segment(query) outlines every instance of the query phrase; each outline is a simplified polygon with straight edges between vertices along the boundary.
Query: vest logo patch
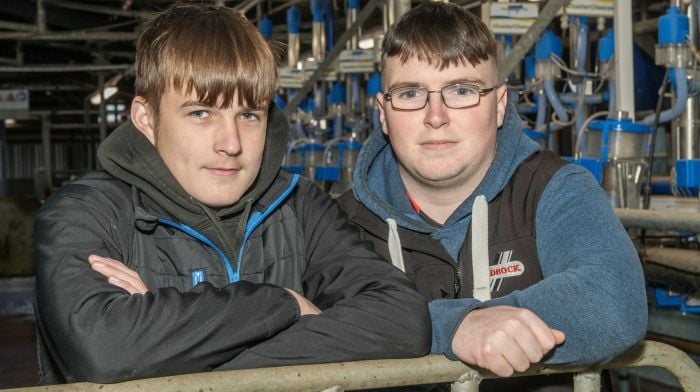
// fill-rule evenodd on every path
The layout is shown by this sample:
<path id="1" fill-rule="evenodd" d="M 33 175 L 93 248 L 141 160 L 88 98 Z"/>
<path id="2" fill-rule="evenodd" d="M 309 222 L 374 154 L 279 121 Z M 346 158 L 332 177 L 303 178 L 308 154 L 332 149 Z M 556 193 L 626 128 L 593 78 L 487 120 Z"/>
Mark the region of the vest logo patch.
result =
<path id="1" fill-rule="evenodd" d="M 522 262 L 517 260 L 511 261 L 512 254 L 513 250 L 508 250 L 499 253 L 498 263 L 489 267 L 490 283 L 490 291 L 499 291 L 502 284 L 503 278 L 512 277 L 522 275 L 525 271 L 525 267 Z"/>
<path id="2" fill-rule="evenodd" d="M 490 266 L 490 278 L 495 279 L 516 276 L 521 275 L 524 271 L 524 265 L 519 261 L 513 261 L 506 264 Z"/>

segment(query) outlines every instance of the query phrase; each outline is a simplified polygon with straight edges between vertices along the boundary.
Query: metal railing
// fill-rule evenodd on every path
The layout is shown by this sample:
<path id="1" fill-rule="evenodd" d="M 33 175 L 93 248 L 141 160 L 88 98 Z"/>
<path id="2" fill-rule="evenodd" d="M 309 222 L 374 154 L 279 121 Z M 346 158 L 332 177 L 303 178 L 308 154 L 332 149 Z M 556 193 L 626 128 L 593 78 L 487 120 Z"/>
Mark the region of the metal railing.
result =
<path id="1" fill-rule="evenodd" d="M 337 391 L 443 383 L 452 383 L 452 391 L 467 392 L 478 391 L 480 380 L 498 377 L 487 371 L 474 369 L 459 362 L 449 360 L 442 356 L 428 356 L 423 358 L 392 360 L 377 360 L 311 365 L 201 373 L 137 380 L 113 384 L 98 384 L 84 383 L 15 389 L 10 390 L 27 392 L 40 391 L 52 392 L 67 391 L 166 391 L 225 391 L 266 392 Z M 659 342 L 644 341 L 606 364 L 594 366 L 550 366 L 539 364 L 531 366 L 526 372 L 518 373 L 516 377 L 563 373 L 574 373 L 574 391 L 579 392 L 600 391 L 600 370 L 648 366 L 664 368 L 674 375 L 686 392 L 700 392 L 700 369 L 688 355 L 676 348 Z"/>
<path id="2" fill-rule="evenodd" d="M 615 209 L 616 214 L 625 227 L 646 229 L 700 232 L 700 213 L 696 213 L 683 211 L 661 211 L 633 209 Z"/>

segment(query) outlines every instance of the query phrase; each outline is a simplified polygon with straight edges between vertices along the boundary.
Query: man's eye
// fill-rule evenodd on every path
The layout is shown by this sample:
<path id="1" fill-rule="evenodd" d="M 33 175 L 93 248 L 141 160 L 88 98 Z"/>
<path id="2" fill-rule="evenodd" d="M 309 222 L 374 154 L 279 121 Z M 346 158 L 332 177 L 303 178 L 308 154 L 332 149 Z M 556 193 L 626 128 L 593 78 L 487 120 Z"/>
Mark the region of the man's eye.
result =
<path id="1" fill-rule="evenodd" d="M 207 111 L 203 110 L 198 110 L 189 113 L 189 116 L 193 117 L 195 119 L 204 119 L 209 117 L 210 115 Z"/>
<path id="2" fill-rule="evenodd" d="M 397 91 L 398 95 L 397 93 L 398 98 L 404 100 L 408 100 L 418 98 L 425 94 L 424 93 L 423 89 L 419 88 L 405 88 L 407 89 L 402 89 Z"/>
<path id="3" fill-rule="evenodd" d="M 246 112 L 246 113 L 241 114 L 241 118 L 246 121 L 255 121 L 260 119 L 260 116 L 255 113 L 250 112 Z"/>
<path id="4" fill-rule="evenodd" d="M 464 86 L 456 86 L 450 90 L 450 93 L 454 95 L 463 97 L 470 96 L 476 93 L 476 91 L 472 88 Z"/>

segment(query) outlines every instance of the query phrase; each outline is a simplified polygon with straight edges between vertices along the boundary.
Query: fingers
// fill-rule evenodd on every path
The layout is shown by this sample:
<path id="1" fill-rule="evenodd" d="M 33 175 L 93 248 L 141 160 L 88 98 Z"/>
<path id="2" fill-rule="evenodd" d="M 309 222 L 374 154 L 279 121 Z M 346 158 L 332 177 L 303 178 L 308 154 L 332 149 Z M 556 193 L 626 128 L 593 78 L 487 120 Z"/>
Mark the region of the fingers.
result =
<path id="1" fill-rule="evenodd" d="M 484 363 L 478 365 L 485 368 L 502 377 L 507 377 L 511 375 L 516 371 L 521 372 L 527 370 L 531 363 L 529 356 L 522 348 L 520 343 L 511 336 L 502 331 L 498 331 L 490 337 L 489 342 L 484 345 L 483 354 Z"/>
<path id="2" fill-rule="evenodd" d="M 126 291 L 130 294 L 143 294 L 147 292 L 147 289 L 143 286 L 136 285 L 131 283 L 132 282 L 122 280 L 118 278 L 112 277 L 108 277 L 108 282 L 113 285 L 118 287 Z"/>
<path id="3" fill-rule="evenodd" d="M 537 336 L 537 332 L 531 326 L 517 320 L 509 320 L 509 336 L 513 338 L 514 346 L 510 351 L 514 354 L 505 356 L 508 361 L 512 364 L 514 369 L 518 371 L 523 371 L 527 369 L 531 363 L 539 362 L 548 350 L 542 346 L 540 341 Z M 528 362 L 523 365 L 523 360 Z"/>
<path id="4" fill-rule="evenodd" d="M 96 263 L 104 264 L 105 266 L 109 267 L 114 270 L 119 271 L 129 276 L 139 278 L 139 275 L 134 271 L 129 268 L 121 262 L 110 258 L 94 255 L 89 255 L 88 260 L 92 266 Z"/>
<path id="5" fill-rule="evenodd" d="M 556 344 L 558 344 L 552 329 L 544 323 L 544 321 L 527 309 L 521 309 L 521 312 L 519 312 L 518 317 L 523 323 L 527 325 L 529 331 L 531 331 L 533 335 L 537 340 L 542 352 L 537 360 L 532 362 L 537 362 L 546 354 L 554 348 Z"/>
<path id="6" fill-rule="evenodd" d="M 562 344 L 565 341 L 566 337 L 564 332 L 558 330 L 552 329 L 552 331 L 554 335 L 557 346 L 558 345 Z"/>
<path id="7" fill-rule="evenodd" d="M 564 341 L 565 335 L 560 331 L 552 329 L 534 313 L 526 309 L 503 306 L 473 310 L 467 315 L 456 331 L 452 344 L 453 353 L 464 362 L 485 368 L 502 377 L 510 376 L 515 372 L 522 372 L 528 369 L 530 365 L 541 361 L 543 357 L 557 345 Z"/>
<path id="8" fill-rule="evenodd" d="M 127 267 L 119 261 L 104 257 L 93 255 L 87 257 L 92 269 L 106 277 L 109 283 L 122 289 L 132 294 L 143 294 L 147 292 L 148 288 L 137 273 Z"/>
<path id="9" fill-rule="evenodd" d="M 476 364 L 481 367 L 489 370 L 500 377 L 510 377 L 514 372 L 514 368 L 511 362 L 514 358 L 507 359 L 504 355 L 504 348 L 500 347 L 497 348 L 490 344 L 487 344 L 484 348 L 484 354 L 485 364 Z M 528 362 L 526 366 L 530 366 Z"/>

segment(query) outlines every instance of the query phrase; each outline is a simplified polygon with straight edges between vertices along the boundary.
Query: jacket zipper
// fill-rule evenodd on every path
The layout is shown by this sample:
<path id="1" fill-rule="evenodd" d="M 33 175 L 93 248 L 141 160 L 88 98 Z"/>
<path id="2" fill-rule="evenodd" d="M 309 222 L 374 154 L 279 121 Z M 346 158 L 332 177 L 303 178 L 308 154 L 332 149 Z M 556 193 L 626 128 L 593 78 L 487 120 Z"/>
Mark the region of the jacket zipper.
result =
<path id="1" fill-rule="evenodd" d="M 463 275 L 462 270 L 462 264 L 463 263 L 459 262 L 454 270 L 454 298 L 459 298 L 461 297 L 462 275 Z"/>

